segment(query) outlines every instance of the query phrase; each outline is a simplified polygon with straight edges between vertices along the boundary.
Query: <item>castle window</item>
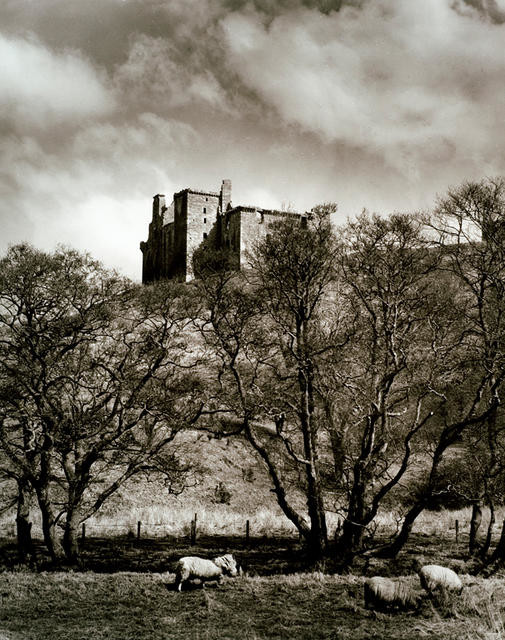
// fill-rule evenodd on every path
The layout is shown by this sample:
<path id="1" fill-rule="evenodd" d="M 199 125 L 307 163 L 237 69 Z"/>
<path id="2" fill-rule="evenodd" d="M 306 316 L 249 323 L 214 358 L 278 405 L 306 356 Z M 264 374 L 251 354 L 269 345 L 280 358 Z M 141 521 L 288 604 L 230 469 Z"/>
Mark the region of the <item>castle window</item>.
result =
<path id="1" fill-rule="evenodd" d="M 208 234 L 207 233 L 203 233 L 203 239 L 207 239 Z"/>
<path id="2" fill-rule="evenodd" d="M 207 220 L 207 219 L 205 216 L 203 220 L 204 224 L 206 224 Z"/>
<path id="3" fill-rule="evenodd" d="M 206 213 L 206 207 L 203 207 L 203 213 Z"/>

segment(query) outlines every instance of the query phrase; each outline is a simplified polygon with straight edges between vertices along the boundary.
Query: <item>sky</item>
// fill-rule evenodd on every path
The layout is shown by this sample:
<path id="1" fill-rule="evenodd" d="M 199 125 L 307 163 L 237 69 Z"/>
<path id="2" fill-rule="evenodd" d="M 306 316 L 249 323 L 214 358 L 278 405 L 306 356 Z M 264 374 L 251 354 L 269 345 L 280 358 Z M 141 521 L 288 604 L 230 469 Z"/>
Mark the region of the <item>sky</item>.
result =
<path id="1" fill-rule="evenodd" d="M 232 180 L 232 203 L 304 211 L 323 202 L 338 204 L 337 223 L 356 216 L 363 208 L 382 214 L 430 209 L 447 190 L 465 181 L 505 175 L 505 0 L 207 0 L 2 0 L 0 9 L 0 254 L 11 244 L 27 241 L 46 251 L 62 244 L 85 251 L 135 280 L 141 279 L 140 241 L 147 239 L 153 195 L 162 192 L 170 203 L 172 194 L 187 187 L 218 191 L 223 178 Z"/>

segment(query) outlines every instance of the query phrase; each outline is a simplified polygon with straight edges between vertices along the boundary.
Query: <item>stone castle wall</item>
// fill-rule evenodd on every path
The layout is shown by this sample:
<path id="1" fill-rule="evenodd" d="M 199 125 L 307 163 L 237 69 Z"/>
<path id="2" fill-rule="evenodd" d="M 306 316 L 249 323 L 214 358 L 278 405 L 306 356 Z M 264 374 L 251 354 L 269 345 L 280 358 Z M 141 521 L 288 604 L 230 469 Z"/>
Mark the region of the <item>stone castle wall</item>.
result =
<path id="1" fill-rule="evenodd" d="M 220 195 L 210 192 L 206 193 L 202 192 L 195 193 L 189 192 L 188 197 L 186 234 L 185 281 L 193 278 L 192 259 L 193 252 L 208 238 L 211 231 L 215 226 L 217 221 L 218 212 L 220 205 Z"/>
<path id="2" fill-rule="evenodd" d="M 216 192 L 187 189 L 174 194 L 173 203 L 167 208 L 164 195 L 156 195 L 153 200 L 153 216 L 149 228 L 148 240 L 139 244 L 143 255 L 143 265 L 142 282 L 146 283 L 165 278 L 187 281 L 193 279 L 192 259 L 194 251 L 204 243 L 210 241 L 210 235 L 214 238 L 213 248 L 223 249 L 229 252 L 232 266 L 238 269 L 246 267 L 248 262 L 248 255 L 253 251 L 255 243 L 266 235 L 274 222 L 282 217 L 291 216 L 298 224 L 307 218 L 303 214 L 274 211 L 242 206 L 231 207 L 231 181 L 223 180 L 220 192 Z"/>

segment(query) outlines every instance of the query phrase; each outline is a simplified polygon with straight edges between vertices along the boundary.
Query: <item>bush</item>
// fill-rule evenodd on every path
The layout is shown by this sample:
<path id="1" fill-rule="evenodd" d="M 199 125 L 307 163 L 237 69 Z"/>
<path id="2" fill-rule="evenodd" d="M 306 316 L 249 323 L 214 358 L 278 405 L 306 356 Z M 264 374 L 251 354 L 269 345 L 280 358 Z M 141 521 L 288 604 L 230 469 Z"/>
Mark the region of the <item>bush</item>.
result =
<path id="1" fill-rule="evenodd" d="M 225 504 L 229 505 L 232 497 L 232 495 L 223 482 L 220 481 L 216 486 L 214 490 L 214 502 L 220 504 Z"/>

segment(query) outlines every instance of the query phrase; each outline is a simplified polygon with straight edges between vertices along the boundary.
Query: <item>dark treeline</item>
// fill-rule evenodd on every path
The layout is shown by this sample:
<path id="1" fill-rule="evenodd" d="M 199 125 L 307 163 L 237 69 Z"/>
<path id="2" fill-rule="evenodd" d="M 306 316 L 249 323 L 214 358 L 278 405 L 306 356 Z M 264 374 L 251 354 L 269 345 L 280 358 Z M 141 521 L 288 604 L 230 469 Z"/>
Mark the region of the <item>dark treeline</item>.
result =
<path id="1" fill-rule="evenodd" d="M 0 264 L 0 472 L 8 499 L 4 508 L 16 506 L 19 551 L 22 558 L 31 556 L 29 505 L 34 499 L 41 513 L 45 543 L 54 562 L 78 563 L 77 529 L 125 482 L 137 473 L 162 475 L 173 492 L 183 490 L 189 471 L 178 459 L 177 435 L 181 429 L 204 429 L 221 437 L 240 437 L 251 447 L 268 472 L 279 505 L 298 530 L 314 565 L 329 554 L 344 567 L 363 551 L 393 558 L 405 546 L 415 520 L 424 509 L 453 501 L 475 507 L 470 552 L 492 561 L 501 551 L 490 552 L 496 505 L 502 504 L 505 475 L 502 397 L 505 374 L 505 183 L 499 179 L 465 184 L 449 193 L 430 214 L 396 214 L 383 218 L 366 213 L 336 229 L 329 222 L 335 205 L 315 206 L 305 226 L 281 219 L 256 245 L 247 270 L 239 273 L 226 270 L 227 254 L 205 246 L 194 254 L 195 281 L 188 284 L 162 283 L 142 288 L 110 272 L 88 257 L 64 248 L 50 255 L 26 245 L 12 247 Z M 399 525 L 388 539 L 374 535 L 379 514 L 395 509 Z M 330 544 L 326 521 L 327 511 L 338 512 L 343 526 Z M 484 506 L 490 510 L 491 520 L 484 541 L 477 545 L 478 520 Z"/>

